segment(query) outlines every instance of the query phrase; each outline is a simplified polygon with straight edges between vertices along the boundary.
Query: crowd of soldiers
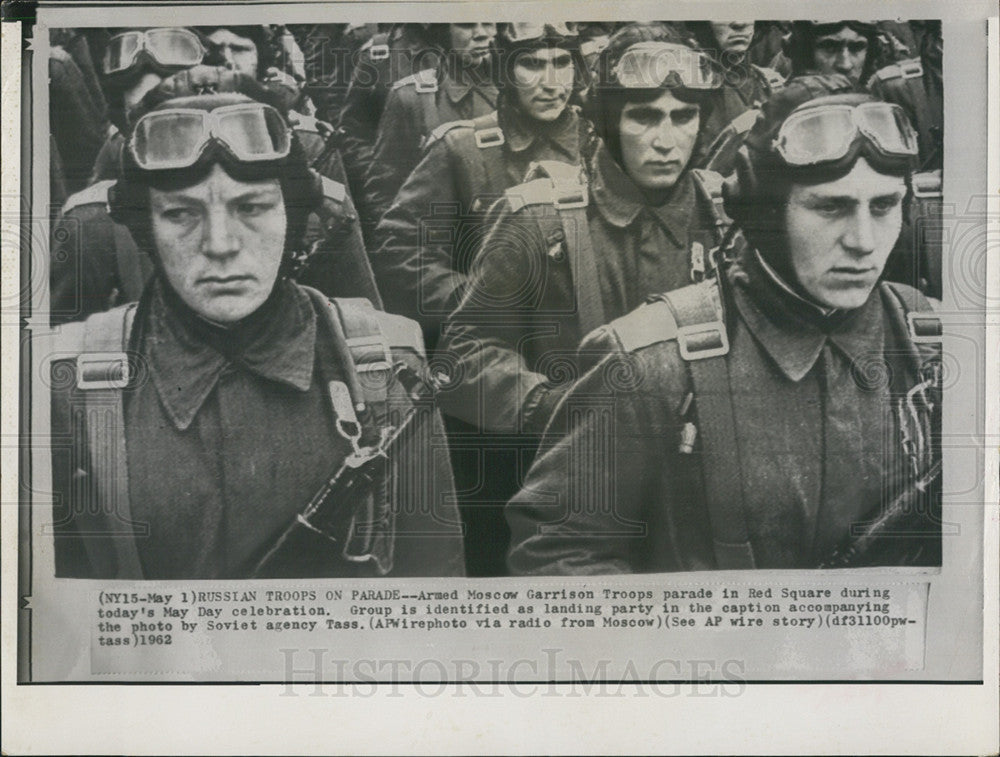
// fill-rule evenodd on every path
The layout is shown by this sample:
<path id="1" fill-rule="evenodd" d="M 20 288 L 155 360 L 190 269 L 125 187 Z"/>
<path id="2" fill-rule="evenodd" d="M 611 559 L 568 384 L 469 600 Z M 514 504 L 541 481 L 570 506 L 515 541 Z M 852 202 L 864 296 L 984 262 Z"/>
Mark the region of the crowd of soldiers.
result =
<path id="1" fill-rule="evenodd" d="M 930 301 L 941 294 L 941 246 L 919 228 L 939 200 L 943 158 L 940 22 L 797 22 L 341 24 L 53 30 L 51 38 L 51 320 L 55 327 L 52 433 L 72 437 L 72 447 L 52 453 L 57 576 L 133 578 L 200 578 L 571 574 L 939 562 L 939 360 Z"/>

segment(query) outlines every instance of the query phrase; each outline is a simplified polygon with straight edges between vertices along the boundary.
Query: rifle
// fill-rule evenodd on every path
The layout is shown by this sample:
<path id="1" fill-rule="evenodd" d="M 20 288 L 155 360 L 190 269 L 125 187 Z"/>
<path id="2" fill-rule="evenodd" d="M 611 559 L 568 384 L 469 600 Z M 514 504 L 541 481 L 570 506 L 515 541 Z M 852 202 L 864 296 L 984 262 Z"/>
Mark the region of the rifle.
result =
<path id="1" fill-rule="evenodd" d="M 311 557 L 318 574 L 310 571 L 309 575 L 322 575 L 324 565 L 328 573 L 329 552 L 316 546 L 341 545 L 342 555 L 348 560 L 358 562 L 366 560 L 369 555 L 348 555 L 349 529 L 357 505 L 384 476 L 385 466 L 399 439 L 416 418 L 421 405 L 434 398 L 434 387 L 402 361 L 393 365 L 393 374 L 407 392 L 412 404 L 398 425 L 384 427 L 375 445 L 361 447 L 357 445 L 316 492 L 309 502 L 253 567 L 249 578 L 302 576 L 301 568 L 308 566 Z M 375 526 L 373 517 L 367 526 Z"/>
<path id="2" fill-rule="evenodd" d="M 835 568 L 887 565 L 926 564 L 935 557 L 929 550 L 936 551 L 938 563 L 940 558 L 941 494 L 940 482 L 942 470 L 940 451 L 934 440 L 936 430 L 940 428 L 940 363 L 935 361 L 921 370 L 920 381 L 896 405 L 903 451 L 909 461 L 911 481 L 884 509 L 836 548 L 818 567 Z"/>
<path id="3" fill-rule="evenodd" d="M 932 519 L 931 512 L 923 512 L 919 502 L 926 497 L 940 497 L 938 489 L 942 466 L 939 458 L 931 468 L 892 500 L 875 518 L 866 523 L 860 533 L 838 546 L 818 567 L 823 568 L 840 568 L 868 566 L 878 564 L 914 564 L 923 551 L 914 553 L 915 541 L 923 541 L 927 547 L 933 534 L 926 527 L 927 520 Z M 877 555 L 871 554 L 875 545 L 886 544 L 887 540 L 894 540 L 905 548 L 899 559 L 886 562 L 887 556 L 884 552 Z M 923 521 L 924 528 L 914 528 L 914 522 L 919 519 Z M 905 540 L 907 544 L 900 544 Z"/>

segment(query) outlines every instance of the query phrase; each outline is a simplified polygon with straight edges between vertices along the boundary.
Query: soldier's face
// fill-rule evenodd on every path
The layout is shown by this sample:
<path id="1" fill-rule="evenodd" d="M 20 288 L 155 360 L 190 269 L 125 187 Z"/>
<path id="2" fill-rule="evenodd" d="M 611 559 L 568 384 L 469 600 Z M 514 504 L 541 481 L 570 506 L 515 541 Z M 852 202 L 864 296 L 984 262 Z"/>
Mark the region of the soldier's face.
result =
<path id="1" fill-rule="evenodd" d="M 464 66 L 474 66 L 478 65 L 487 59 L 490 53 L 490 47 L 496 35 L 496 23 L 461 23 L 463 24 L 449 24 L 451 48 L 451 53 L 456 56 L 459 63 Z"/>
<path id="2" fill-rule="evenodd" d="M 573 88 L 575 72 L 572 55 L 569 51 L 558 48 L 542 48 L 521 53 L 513 66 L 513 84 L 517 102 L 521 110 L 530 117 L 543 122 L 554 121 L 561 115 L 567 104 Z"/>
<path id="3" fill-rule="evenodd" d="M 244 182 L 231 178 L 218 164 L 203 181 L 184 189 L 165 191 L 149 188 L 153 235 L 160 264 L 170 286 L 192 310 L 208 320 L 223 324 L 233 323 L 255 312 L 268 297 L 276 281 L 283 254 L 287 223 L 281 187 L 277 179 Z"/>
<path id="4" fill-rule="evenodd" d="M 257 78 L 258 72 L 258 52 L 253 40 L 239 36 L 226 29 L 220 29 L 213 32 L 208 38 L 216 47 L 216 52 L 221 59 L 223 65 L 253 78 Z"/>
<path id="5" fill-rule="evenodd" d="M 690 160 L 698 134 L 700 123 L 700 110 L 698 105 L 684 102 L 665 90 L 654 101 L 626 104 L 620 116 L 619 129 L 623 168 L 637 186 L 646 191 L 668 190 L 673 187 Z"/>
<path id="6" fill-rule="evenodd" d="M 740 21 L 730 22 L 712 22 L 711 27 L 718 46 L 721 51 L 730 55 L 741 55 L 748 50 L 754 31 L 754 22 Z"/>
<path id="7" fill-rule="evenodd" d="M 848 174 L 837 180 L 817 185 L 793 185 L 786 208 L 785 221 L 791 266 L 799 284 L 816 303 L 829 308 L 854 309 L 864 304 L 878 280 L 900 232 L 902 220 L 902 202 L 906 193 L 904 178 L 878 173 L 861 157 Z"/>
<path id="8" fill-rule="evenodd" d="M 825 34 L 816 38 L 814 52 L 814 63 L 820 74 L 840 73 L 846 76 L 855 84 L 860 80 L 868 52 L 868 42 L 865 37 L 849 27 L 845 27 L 834 34 Z"/>

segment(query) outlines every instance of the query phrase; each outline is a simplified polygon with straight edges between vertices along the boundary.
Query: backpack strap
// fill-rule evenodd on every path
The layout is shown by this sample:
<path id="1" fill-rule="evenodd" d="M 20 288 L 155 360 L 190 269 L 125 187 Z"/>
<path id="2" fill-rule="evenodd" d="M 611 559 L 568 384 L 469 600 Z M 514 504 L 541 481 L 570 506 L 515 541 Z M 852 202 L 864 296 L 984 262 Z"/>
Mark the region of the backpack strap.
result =
<path id="1" fill-rule="evenodd" d="M 714 236 L 717 244 L 721 243 L 732 221 L 725 212 L 723 190 L 724 177 L 719 173 L 711 170 L 698 168 L 691 171 L 695 186 L 697 195 L 712 211 L 714 230 Z"/>
<path id="2" fill-rule="evenodd" d="M 97 204 L 109 207 L 109 189 L 117 182 L 113 178 L 96 182 L 70 196 L 63 205 L 61 212 L 64 215 L 77 207 L 90 204 Z"/>
<path id="3" fill-rule="evenodd" d="M 755 71 L 760 75 L 767 87 L 769 96 L 777 93 L 783 90 L 786 80 L 780 73 L 773 68 L 752 64 Z"/>
<path id="4" fill-rule="evenodd" d="M 943 327 L 941 319 L 935 312 L 933 301 L 926 297 L 917 289 L 895 282 L 883 281 L 880 286 L 882 296 L 897 332 L 905 337 L 909 361 L 914 372 L 918 375 L 922 369 L 930 363 L 941 358 Z"/>
<path id="5" fill-rule="evenodd" d="M 532 162 L 527 174 L 531 180 L 507 190 L 505 194 L 514 212 L 531 207 L 531 213 L 538 223 L 549 254 L 554 256 L 564 251 L 568 259 L 574 288 L 581 334 L 585 335 L 607 323 L 587 215 L 587 207 L 589 202 L 588 187 L 581 173 L 580 167 L 553 160 Z"/>
<path id="6" fill-rule="evenodd" d="M 718 286 L 713 278 L 704 282 L 669 292 L 660 297 L 669 305 L 676 328 L 676 337 L 681 358 L 687 363 L 692 382 L 701 437 L 703 477 L 717 566 L 722 570 L 754 569 L 755 560 L 747 529 L 741 455 L 735 429 L 734 399 L 728 361 L 729 345 Z"/>
<path id="7" fill-rule="evenodd" d="M 477 187 L 486 188 L 486 195 L 499 195 L 508 184 L 502 160 L 503 154 L 501 149 L 505 142 L 505 135 L 499 124 L 497 111 L 489 113 L 472 120 L 472 135 L 477 155 L 470 157 L 470 170 L 474 172 L 473 185 Z M 475 204 L 480 204 L 478 197 Z M 475 207 L 472 212 L 478 212 Z"/>
<path id="8" fill-rule="evenodd" d="M 724 182 L 724 177 L 715 171 L 704 169 L 692 169 L 696 200 L 701 206 L 707 209 L 711 217 L 712 226 L 705 242 L 709 248 L 707 254 L 701 241 L 692 241 L 689 258 L 691 282 L 697 283 L 703 280 L 716 265 L 715 258 L 724 242 L 732 223 L 725 211 L 722 187 Z"/>
<path id="9" fill-rule="evenodd" d="M 386 314 L 380 313 L 366 300 L 361 298 L 340 298 L 331 300 L 316 289 L 303 287 L 312 299 L 314 307 L 333 338 L 333 346 L 339 362 L 346 370 L 344 380 L 328 381 L 328 392 L 339 433 L 350 441 L 357 451 L 359 446 L 375 446 L 389 429 L 390 420 L 387 403 L 387 391 L 392 375 L 392 354 L 381 323 Z M 395 514 L 390 501 L 391 465 L 386 465 L 377 479 L 373 479 L 370 496 L 361 497 L 353 511 L 342 553 L 346 560 L 359 563 L 372 562 L 380 576 L 389 573 L 393 567 Z"/>
<path id="10" fill-rule="evenodd" d="M 428 135 L 440 125 L 440 119 L 437 106 L 438 78 L 438 70 L 434 68 L 426 68 L 397 81 L 392 85 L 392 89 L 400 89 L 404 87 L 413 87 L 420 113 L 421 122 L 419 132 L 424 135 Z"/>
<path id="11" fill-rule="evenodd" d="M 142 579 L 142 570 L 135 538 L 148 536 L 148 525 L 135 522 L 131 517 L 123 393 L 131 378 L 128 351 L 137 304 L 131 304 L 93 315 L 81 324 L 68 324 L 57 339 L 66 347 L 75 341 L 75 348 L 59 350 L 65 355 L 76 355 L 76 389 L 83 391 L 84 415 L 88 447 L 90 473 L 97 481 L 97 511 L 77 515 L 85 520 L 77 530 L 83 537 L 88 556 L 98 576 L 125 579 Z M 101 539 L 112 539 L 113 554 L 102 548 Z"/>

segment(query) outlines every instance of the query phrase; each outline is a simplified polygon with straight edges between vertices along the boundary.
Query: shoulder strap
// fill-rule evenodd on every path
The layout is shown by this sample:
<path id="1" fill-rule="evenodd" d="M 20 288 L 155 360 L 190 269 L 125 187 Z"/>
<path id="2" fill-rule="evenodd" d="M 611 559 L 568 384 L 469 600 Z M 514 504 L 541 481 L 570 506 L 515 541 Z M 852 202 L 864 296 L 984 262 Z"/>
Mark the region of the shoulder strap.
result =
<path id="1" fill-rule="evenodd" d="M 64 215 L 76 207 L 89 204 L 99 204 L 107 206 L 109 198 L 109 189 L 117 182 L 113 179 L 108 179 L 97 182 L 75 193 L 69 197 L 63 205 L 61 212 Z"/>
<path id="2" fill-rule="evenodd" d="M 415 90 L 420 111 L 420 117 L 422 121 L 420 133 L 425 135 L 429 133 L 440 125 L 440 118 L 437 103 L 438 82 L 436 69 L 425 69 L 414 75 L 415 83 Z"/>
<path id="3" fill-rule="evenodd" d="M 581 337 L 607 323 L 586 210 L 589 202 L 588 187 L 582 177 L 580 167 L 553 160 L 532 162 L 527 175 L 540 177 L 505 191 L 514 211 L 528 207 L 539 225 L 548 250 L 562 244 L 567 252 L 575 294 Z"/>
<path id="4" fill-rule="evenodd" d="M 364 445 L 373 445 L 379 442 L 390 423 L 387 401 L 387 391 L 392 375 L 392 356 L 387 338 L 413 342 L 413 329 L 407 335 L 402 321 L 410 322 L 406 319 L 375 311 L 369 301 L 359 298 L 340 298 L 331 300 L 317 290 L 303 286 L 311 297 L 315 307 L 333 335 L 334 347 L 342 365 L 347 367 L 347 406 L 338 381 L 329 382 L 330 398 L 339 428 L 352 423 L 360 425 L 354 441 Z M 395 516 L 390 499 L 390 478 L 393 474 L 393 465 L 386 465 L 377 480 L 372 479 L 371 496 L 361 497 L 353 512 L 342 554 L 348 561 L 362 563 L 373 562 L 381 575 L 391 571 L 393 565 Z M 422 354 L 422 344 L 414 344 Z"/>
<path id="5" fill-rule="evenodd" d="M 474 123 L 470 120 L 457 120 L 443 123 L 433 129 L 427 137 L 426 145 L 430 145 L 431 143 L 440 139 L 451 130 L 458 128 L 472 128 Z"/>
<path id="6" fill-rule="evenodd" d="M 785 85 L 785 78 L 779 72 L 772 68 L 753 64 L 753 68 L 761 75 L 772 95 L 781 91 Z"/>
<path id="7" fill-rule="evenodd" d="M 699 197 L 711 209 L 713 217 L 715 241 L 716 245 L 721 243 L 731 222 L 725 211 L 722 187 L 724 182 L 724 177 L 717 172 L 706 169 L 693 169 L 692 174 Z"/>
<path id="8" fill-rule="evenodd" d="M 372 420 L 376 425 L 384 419 L 388 373 L 391 369 L 391 355 L 370 302 L 361 298 L 340 298 L 332 300 L 315 288 L 300 285 L 311 297 L 314 307 L 333 337 L 335 351 L 342 365 L 348 368 L 345 383 L 351 408 L 343 406 L 343 395 L 335 395 L 336 389 L 331 389 L 330 395 L 335 415 L 339 418 L 349 416 L 352 422 L 358 423 L 355 413 L 363 413 L 370 421 L 362 430 L 371 431 Z"/>
<path id="9" fill-rule="evenodd" d="M 142 579 L 142 570 L 135 539 L 148 535 L 148 525 L 133 522 L 130 505 L 123 391 L 130 381 L 130 362 L 127 354 L 137 305 L 133 303 L 113 310 L 92 315 L 82 326 L 82 347 L 76 355 L 76 389 L 83 390 L 86 430 L 91 475 L 96 479 L 99 512 L 87 514 L 88 526 L 81 534 L 90 559 L 99 576 L 134 579 Z M 99 543 L 102 537 L 112 539 L 114 559 Z"/>
<path id="10" fill-rule="evenodd" d="M 883 281 L 880 285 L 883 299 L 887 306 L 897 332 L 905 337 L 911 368 L 917 373 L 930 362 L 941 357 L 943 326 L 940 318 L 935 312 L 933 303 L 918 290 L 896 282 Z"/>
<path id="11" fill-rule="evenodd" d="M 718 285 L 713 279 L 667 293 L 663 298 L 669 305 L 677 325 L 677 338 L 680 355 L 688 364 L 693 386 L 701 438 L 703 478 L 717 564 L 720 569 L 752 569 L 756 564 L 747 529 L 741 455 L 735 429 L 734 401 L 728 361 L 729 344 Z"/>
<path id="12" fill-rule="evenodd" d="M 470 169 L 475 171 L 474 186 L 484 189 L 486 194 L 492 194 L 502 192 L 508 182 L 503 168 L 501 147 L 505 144 L 505 136 L 499 123 L 496 111 L 494 111 L 472 120 L 473 138 L 477 155 L 472 157 Z"/>

